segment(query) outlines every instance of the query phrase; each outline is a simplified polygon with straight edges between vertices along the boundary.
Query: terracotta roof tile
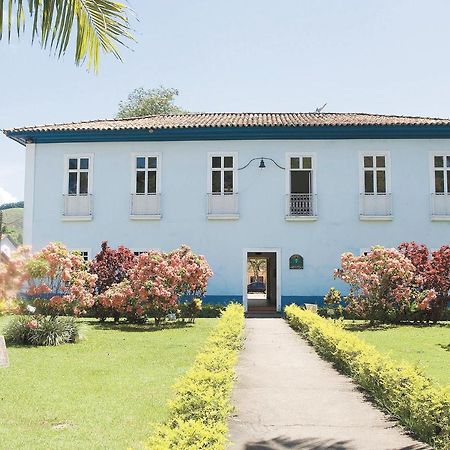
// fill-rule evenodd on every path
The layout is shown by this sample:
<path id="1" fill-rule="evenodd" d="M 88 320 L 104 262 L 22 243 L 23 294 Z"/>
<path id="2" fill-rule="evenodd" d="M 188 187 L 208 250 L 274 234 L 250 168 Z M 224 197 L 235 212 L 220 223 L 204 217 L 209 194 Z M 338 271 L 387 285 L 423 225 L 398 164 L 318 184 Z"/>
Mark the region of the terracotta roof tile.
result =
<path id="1" fill-rule="evenodd" d="M 332 126 L 366 126 L 419 125 L 450 125 L 450 119 L 372 114 L 360 113 L 190 113 L 181 115 L 159 115 L 137 118 L 87 121 L 74 123 L 52 124 L 17 128 L 5 130 L 6 135 L 12 132 L 35 132 L 68 131 L 119 130 L 146 129 L 172 129 L 195 128 L 240 127 L 253 127 L 257 126 L 270 127 L 309 127 Z"/>

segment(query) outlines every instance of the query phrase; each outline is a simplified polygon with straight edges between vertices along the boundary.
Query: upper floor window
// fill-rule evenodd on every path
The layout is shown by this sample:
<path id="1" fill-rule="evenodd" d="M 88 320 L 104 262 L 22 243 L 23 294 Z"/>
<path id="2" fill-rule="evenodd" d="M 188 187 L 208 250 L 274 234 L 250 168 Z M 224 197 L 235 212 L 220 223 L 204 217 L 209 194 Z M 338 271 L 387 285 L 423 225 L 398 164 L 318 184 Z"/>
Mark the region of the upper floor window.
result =
<path id="1" fill-rule="evenodd" d="M 434 179 L 434 193 L 439 194 L 450 194 L 450 155 L 434 155 L 433 159 Z"/>
<path id="2" fill-rule="evenodd" d="M 135 194 L 155 194 L 158 192 L 159 174 L 159 157 L 155 155 L 153 156 L 136 156 L 135 161 Z"/>
<path id="3" fill-rule="evenodd" d="M 63 220 L 92 220 L 93 213 L 92 210 L 92 174 L 93 156 L 85 154 L 65 155 L 65 170 L 63 194 Z"/>
<path id="4" fill-rule="evenodd" d="M 313 194 L 313 160 L 312 156 L 294 156 L 290 158 L 290 194 Z"/>
<path id="5" fill-rule="evenodd" d="M 130 219 L 148 219 L 152 220 L 161 218 L 161 162 L 161 155 L 158 153 L 144 153 L 140 154 L 132 154 L 132 171 L 131 202 Z"/>
<path id="6" fill-rule="evenodd" d="M 385 154 L 381 154 L 379 155 L 363 155 L 363 188 L 365 194 L 387 194 L 387 158 Z"/>
<path id="7" fill-rule="evenodd" d="M 450 221 L 450 153 L 432 153 L 431 156 L 431 192 L 431 216 L 432 220 L 441 220 Z"/>
<path id="8" fill-rule="evenodd" d="M 236 153 L 216 153 L 208 155 L 208 160 L 207 215 L 208 219 L 239 219 L 238 208 L 237 179 L 238 162 Z"/>
<path id="9" fill-rule="evenodd" d="M 379 152 L 375 153 L 361 153 L 360 186 L 360 197 L 359 214 L 361 220 L 392 220 L 392 197 L 390 191 L 389 152 Z"/>
<path id="10" fill-rule="evenodd" d="M 91 164 L 90 157 L 83 156 L 79 157 L 68 157 L 67 166 L 68 164 L 67 183 L 67 195 L 87 195 L 90 191 L 90 176 Z"/>
<path id="11" fill-rule="evenodd" d="M 234 155 L 212 155 L 210 158 L 210 192 L 213 194 L 232 194 L 236 192 L 236 163 Z"/>
<path id="12" fill-rule="evenodd" d="M 289 220 L 315 220 L 317 217 L 317 202 L 315 188 L 315 157 L 311 154 L 287 154 L 287 174 L 286 219 Z"/>

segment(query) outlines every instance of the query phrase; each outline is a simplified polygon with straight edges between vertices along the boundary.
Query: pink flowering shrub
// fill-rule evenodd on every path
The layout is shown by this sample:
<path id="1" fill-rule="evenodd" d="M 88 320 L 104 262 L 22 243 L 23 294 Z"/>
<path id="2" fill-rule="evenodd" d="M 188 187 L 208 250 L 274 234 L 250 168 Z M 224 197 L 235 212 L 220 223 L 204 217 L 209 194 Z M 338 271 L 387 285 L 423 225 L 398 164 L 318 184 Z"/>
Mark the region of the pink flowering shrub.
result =
<path id="1" fill-rule="evenodd" d="M 15 300 L 18 290 L 26 279 L 25 264 L 31 253 L 29 247 L 21 246 L 11 256 L 11 258 L 0 261 L 0 314 L 16 312 L 18 308 L 17 304 Z"/>
<path id="2" fill-rule="evenodd" d="M 40 251 L 32 255 L 25 264 L 25 280 L 27 287 L 26 294 L 32 298 L 43 298 L 48 299 L 50 307 L 57 313 L 79 315 L 85 312 L 93 305 L 94 300 L 93 293 L 97 276 L 87 272 L 85 262 L 80 255 L 68 251 L 64 245 L 59 243 L 50 243 Z"/>
<path id="3" fill-rule="evenodd" d="M 151 317 L 158 323 L 169 313 L 178 311 L 180 296 L 202 295 L 206 288 L 207 283 L 212 274 L 210 267 L 203 256 L 194 254 L 189 247 L 183 246 L 169 253 L 157 251 L 151 251 L 141 254 L 136 258 L 134 267 L 128 272 L 128 279 L 116 284 L 98 296 L 98 301 L 104 308 L 110 308 L 120 315 L 134 321 L 139 321 Z"/>
<path id="4" fill-rule="evenodd" d="M 341 258 L 341 268 L 335 271 L 335 276 L 350 284 L 350 295 L 346 298 L 347 304 L 347 311 L 357 316 L 375 320 L 389 321 L 410 320 L 437 320 L 442 317 L 449 299 L 450 281 L 450 246 L 444 246 L 432 254 L 430 260 L 428 248 L 423 244 L 418 244 L 414 242 L 403 242 L 397 249 L 388 249 L 381 247 L 373 247 L 371 252 L 366 255 L 355 256 L 350 253 L 343 254 Z"/>
<path id="5" fill-rule="evenodd" d="M 341 258 L 341 268 L 335 271 L 335 277 L 339 278 L 350 285 L 350 294 L 347 298 L 348 305 L 347 309 L 352 313 L 358 316 L 367 318 L 371 320 L 394 321 L 399 321 L 409 309 L 412 290 L 412 283 L 414 279 L 415 268 L 411 261 L 395 249 L 376 246 L 366 255 L 356 256 L 350 253 L 344 253 Z"/>

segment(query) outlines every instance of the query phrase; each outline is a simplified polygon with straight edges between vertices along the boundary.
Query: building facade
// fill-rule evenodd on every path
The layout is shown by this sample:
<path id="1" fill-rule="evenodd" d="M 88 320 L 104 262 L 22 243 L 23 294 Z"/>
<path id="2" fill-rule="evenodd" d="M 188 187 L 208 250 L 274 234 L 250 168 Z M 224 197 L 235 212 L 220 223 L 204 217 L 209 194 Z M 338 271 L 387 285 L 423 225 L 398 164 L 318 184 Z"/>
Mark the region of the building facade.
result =
<path id="1" fill-rule="evenodd" d="M 92 258 L 99 251 L 101 241 L 106 240 L 113 246 L 124 245 L 138 253 L 154 248 L 168 251 L 184 244 L 205 255 L 215 274 L 209 283 L 206 300 L 215 302 L 242 301 L 248 307 L 250 295 L 247 291 L 249 258 L 263 258 L 266 262 L 266 296 L 269 307 L 279 310 L 287 303 L 320 302 L 330 286 L 346 289 L 332 277 L 343 252 L 360 253 L 377 244 L 391 247 L 412 240 L 427 244 L 432 250 L 450 242 L 450 120 L 361 114 L 225 114 L 193 114 L 110 121 L 99 121 L 6 130 L 6 134 L 26 147 L 26 172 L 24 240 L 36 250 L 53 241 L 60 241 Z"/>

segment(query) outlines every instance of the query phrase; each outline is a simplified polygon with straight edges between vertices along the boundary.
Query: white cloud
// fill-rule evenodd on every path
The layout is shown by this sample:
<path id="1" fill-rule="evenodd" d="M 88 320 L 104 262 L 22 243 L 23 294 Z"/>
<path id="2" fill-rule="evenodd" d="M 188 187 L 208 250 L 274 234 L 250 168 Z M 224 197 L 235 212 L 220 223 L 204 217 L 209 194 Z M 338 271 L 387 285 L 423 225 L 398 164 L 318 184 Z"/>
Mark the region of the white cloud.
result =
<path id="1" fill-rule="evenodd" d="M 0 205 L 4 204 L 5 203 L 15 202 L 17 199 L 11 194 L 3 188 L 0 185 Z"/>

